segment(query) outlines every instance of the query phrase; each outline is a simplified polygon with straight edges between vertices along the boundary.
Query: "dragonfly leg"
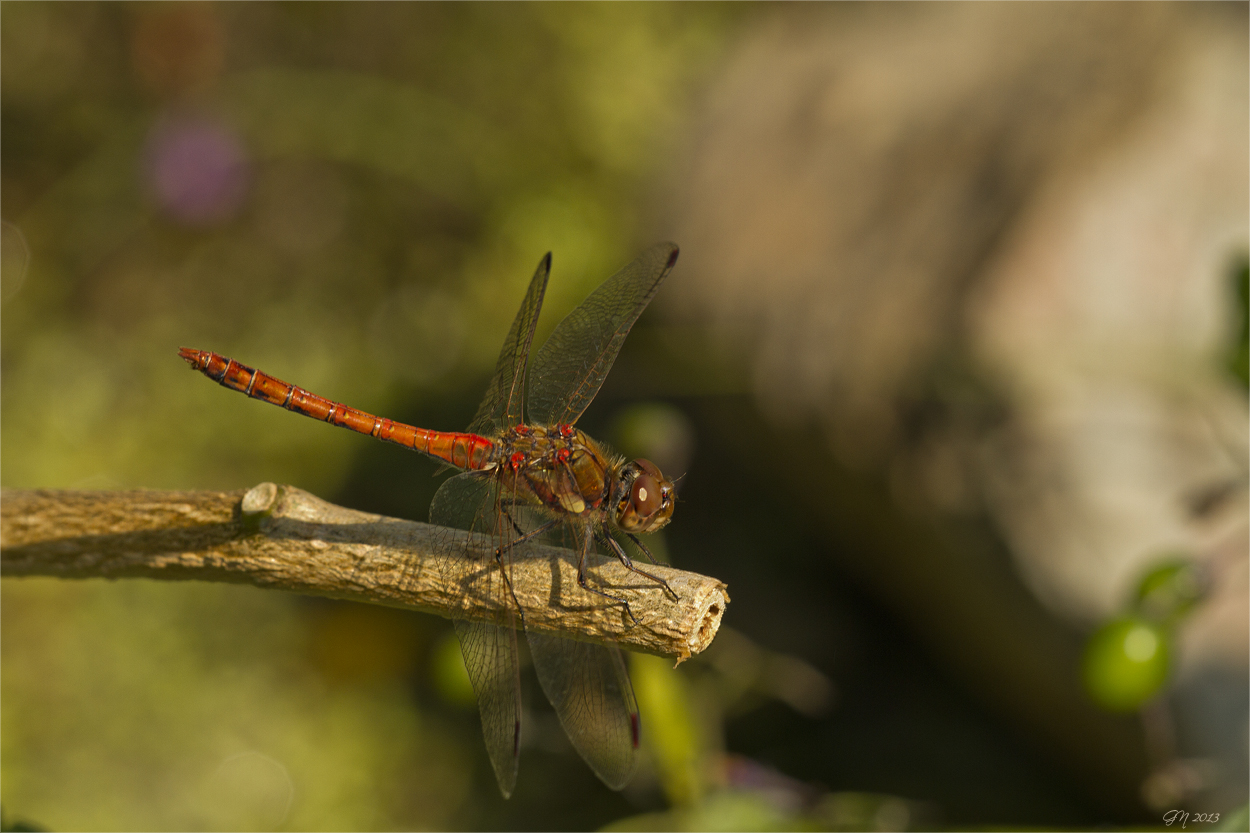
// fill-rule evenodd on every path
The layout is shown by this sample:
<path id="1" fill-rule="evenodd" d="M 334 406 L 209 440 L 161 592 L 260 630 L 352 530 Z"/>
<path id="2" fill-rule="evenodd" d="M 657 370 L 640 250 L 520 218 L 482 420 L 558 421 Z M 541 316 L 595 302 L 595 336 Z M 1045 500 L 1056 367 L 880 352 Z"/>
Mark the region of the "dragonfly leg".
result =
<path id="1" fill-rule="evenodd" d="M 584 569 L 586 554 L 591 548 L 593 533 L 588 529 L 579 559 L 577 570 L 577 583 L 582 589 L 621 604 L 629 617 L 637 626 L 642 624 L 633 613 L 627 600 L 590 586 L 587 581 Z"/>
<path id="2" fill-rule="evenodd" d="M 501 505 L 502 512 L 517 533 L 519 537 L 500 548 L 496 549 L 496 558 L 500 558 L 502 550 L 512 548 L 528 541 L 548 531 L 559 523 L 560 519 L 553 519 L 526 533 L 519 526 L 508 511 Z M 512 505 L 520 505 L 519 502 Z"/>
<path id="3" fill-rule="evenodd" d="M 627 569 L 652 580 L 662 587 L 675 601 L 680 601 L 680 597 L 671 587 L 666 580 L 659 577 L 637 567 L 617 541 L 610 535 L 604 534 L 602 539 Z M 636 536 L 627 533 L 632 542 L 639 547 L 644 554 L 652 563 L 656 563 L 648 548 Z"/>
<path id="4" fill-rule="evenodd" d="M 630 606 L 626 599 L 613 595 L 593 587 L 587 581 L 583 569 L 584 558 L 579 563 L 577 579 L 578 584 L 582 589 L 610 600 L 619 603 L 624 609 L 626 613 L 635 625 L 641 625 L 641 621 L 634 615 Z"/>
<path id="5" fill-rule="evenodd" d="M 517 533 L 519 537 L 495 549 L 494 556 L 496 562 L 499 566 L 515 608 L 524 622 L 524 613 L 515 594 L 508 571 L 504 568 L 503 559 L 505 553 L 510 551 L 515 547 L 546 532 L 557 524 L 560 520 L 554 519 L 543 524 L 525 534 L 502 502 L 499 507 L 501 512 Z M 518 501 L 511 504 L 518 505 Z"/>
<path id="6" fill-rule="evenodd" d="M 517 615 L 521 620 L 524 627 L 525 615 L 516 596 L 511 579 L 507 569 L 505 569 L 501 559 L 500 550 L 496 550 L 495 560 L 498 565 L 506 587 L 511 598 Z"/>
<path id="7" fill-rule="evenodd" d="M 640 550 L 652 564 L 658 564 L 648 547 L 635 535 L 631 533 L 625 533 L 630 539 Z M 660 581 L 664 586 L 666 591 L 672 595 L 674 601 L 680 601 L 680 598 L 665 581 Z M 657 578 L 647 573 L 642 573 L 654 579 Z"/>

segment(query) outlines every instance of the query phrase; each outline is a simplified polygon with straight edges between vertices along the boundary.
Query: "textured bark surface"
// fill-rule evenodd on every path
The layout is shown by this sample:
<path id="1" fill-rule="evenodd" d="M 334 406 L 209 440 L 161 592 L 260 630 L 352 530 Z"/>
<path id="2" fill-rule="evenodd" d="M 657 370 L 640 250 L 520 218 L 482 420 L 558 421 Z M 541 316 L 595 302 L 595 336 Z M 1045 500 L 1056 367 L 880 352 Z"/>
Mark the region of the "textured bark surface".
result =
<path id="1" fill-rule="evenodd" d="M 294 487 L 263 483 L 251 489 L 228 492 L 7 490 L 0 496 L 0 572 L 6 577 L 41 575 L 65 578 L 143 578 L 232 582 L 403 608 L 466 619 L 489 619 L 500 613 L 496 603 L 464 591 L 483 569 L 496 569 L 489 541 L 465 532 L 365 513 L 333 505 Z M 666 580 L 679 597 L 676 602 L 652 582 L 631 573 L 618 563 L 603 560 L 591 570 L 596 585 L 626 599 L 639 623 L 632 622 L 620 605 L 602 601 L 576 586 L 576 554 L 542 546 L 514 563 L 512 577 L 517 599 L 526 612 L 526 627 L 577 639 L 615 642 L 628 649 L 683 660 L 702 651 L 713 640 L 728 600 L 725 584 L 715 579 L 656 564 L 647 568 Z M 436 560 L 433 554 L 452 540 L 469 544 L 469 558 Z"/>

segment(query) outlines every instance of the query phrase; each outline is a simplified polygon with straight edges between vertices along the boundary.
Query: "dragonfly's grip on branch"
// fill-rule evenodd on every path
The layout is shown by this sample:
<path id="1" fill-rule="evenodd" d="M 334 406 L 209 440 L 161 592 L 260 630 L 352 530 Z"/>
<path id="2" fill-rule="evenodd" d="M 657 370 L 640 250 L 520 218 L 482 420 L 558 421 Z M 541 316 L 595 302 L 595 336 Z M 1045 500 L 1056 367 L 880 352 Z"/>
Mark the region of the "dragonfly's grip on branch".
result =
<path id="1" fill-rule="evenodd" d="M 43 575 L 66 578 L 135 577 L 232 582 L 430 612 L 447 617 L 492 618 L 499 612 L 463 592 L 470 576 L 494 565 L 488 543 L 472 541 L 478 559 L 466 559 L 450 575 L 446 563 L 437 566 L 431 554 L 451 536 L 468 536 L 465 532 L 364 513 L 329 504 L 297 488 L 264 483 L 248 491 L 212 492 L 6 490 L 0 500 L 0 571 L 6 577 Z M 713 578 L 661 566 L 649 567 L 668 582 L 680 599 L 675 601 L 650 582 L 640 581 L 617 563 L 600 564 L 596 580 L 627 600 L 639 623 L 633 623 L 618 604 L 604 603 L 577 587 L 575 553 L 546 548 L 513 565 L 513 583 L 529 627 L 571 638 L 615 642 L 629 649 L 683 660 L 704 650 L 715 635 L 728 599 L 725 585 Z"/>

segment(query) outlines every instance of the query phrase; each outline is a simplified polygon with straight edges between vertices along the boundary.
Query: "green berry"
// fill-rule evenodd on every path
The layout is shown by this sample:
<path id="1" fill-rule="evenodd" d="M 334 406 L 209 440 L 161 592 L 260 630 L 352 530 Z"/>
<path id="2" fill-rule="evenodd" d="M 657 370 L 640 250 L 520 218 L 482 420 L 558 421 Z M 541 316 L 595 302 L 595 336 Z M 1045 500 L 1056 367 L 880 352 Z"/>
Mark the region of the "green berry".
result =
<path id="1" fill-rule="evenodd" d="M 1137 616 L 1128 616 L 1109 621 L 1094 632 L 1087 643 L 1084 658 L 1084 679 L 1087 691 L 1098 705 L 1110 711 L 1131 711 L 1157 694 L 1167 680 L 1170 661 L 1170 633 L 1156 622 Z"/>

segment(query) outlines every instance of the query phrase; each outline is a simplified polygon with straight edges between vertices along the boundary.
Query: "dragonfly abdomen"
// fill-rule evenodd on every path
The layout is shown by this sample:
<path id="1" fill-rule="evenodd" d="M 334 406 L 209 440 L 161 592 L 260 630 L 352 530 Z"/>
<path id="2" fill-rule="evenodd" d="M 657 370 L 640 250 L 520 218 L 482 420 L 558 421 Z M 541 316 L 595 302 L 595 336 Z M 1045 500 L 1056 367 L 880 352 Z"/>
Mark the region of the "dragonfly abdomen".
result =
<path id="1" fill-rule="evenodd" d="M 494 444 L 486 438 L 475 434 L 429 430 L 382 418 L 320 396 L 214 352 L 180 348 L 180 356 L 196 369 L 223 386 L 300 414 L 424 453 L 462 469 L 482 469 L 490 462 Z"/>

